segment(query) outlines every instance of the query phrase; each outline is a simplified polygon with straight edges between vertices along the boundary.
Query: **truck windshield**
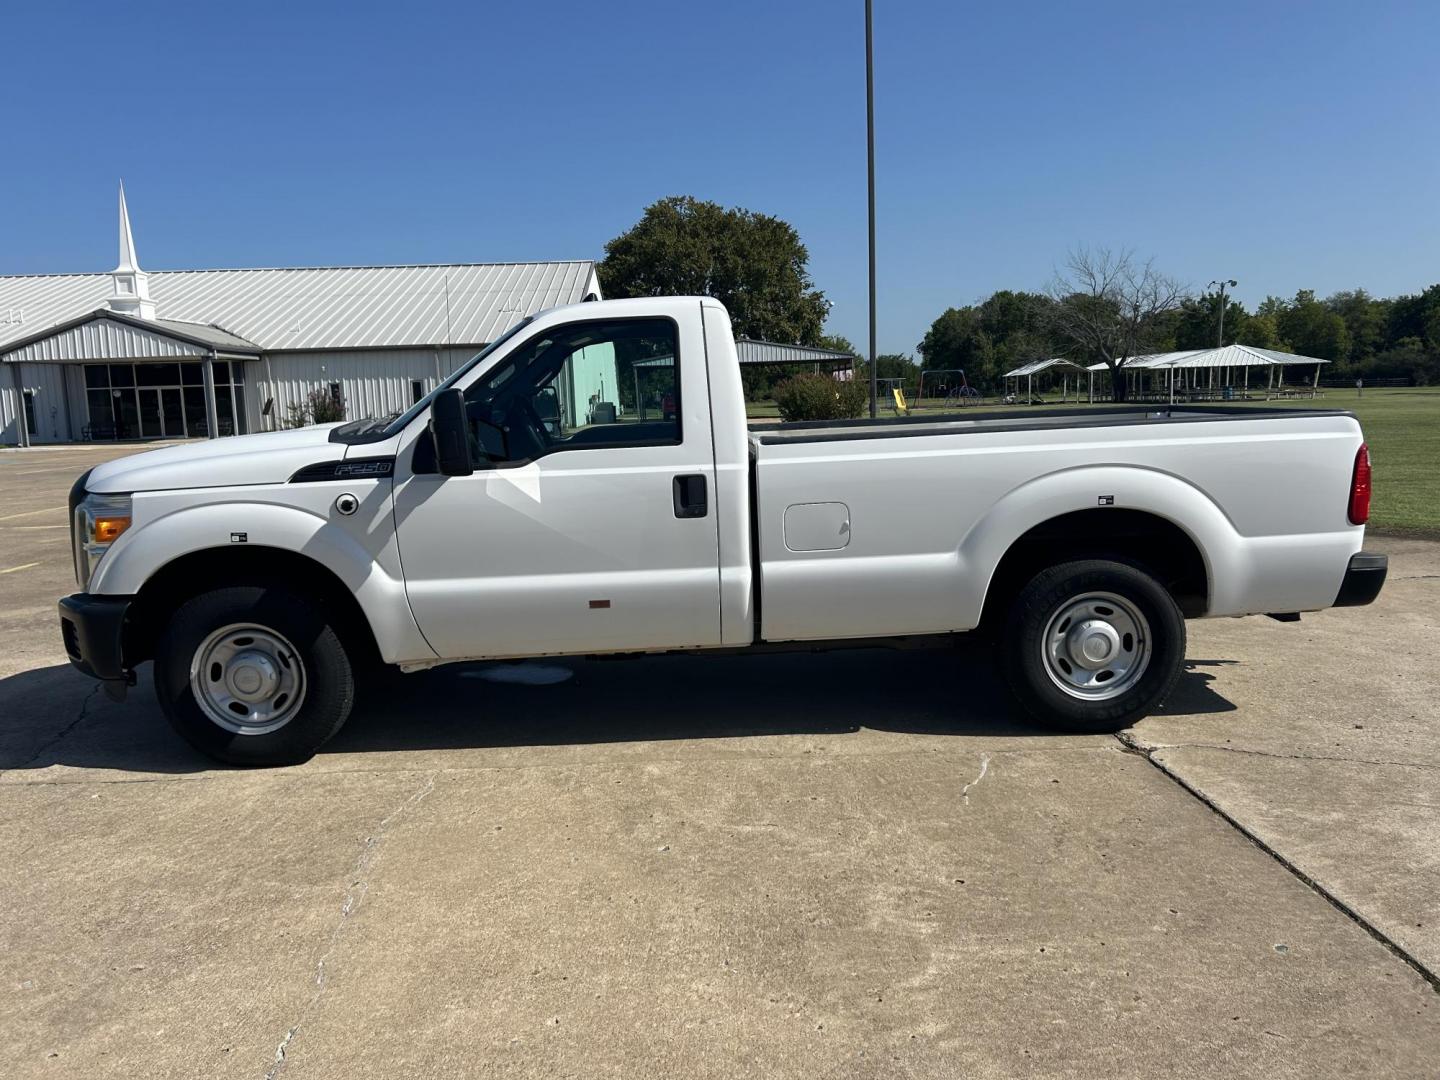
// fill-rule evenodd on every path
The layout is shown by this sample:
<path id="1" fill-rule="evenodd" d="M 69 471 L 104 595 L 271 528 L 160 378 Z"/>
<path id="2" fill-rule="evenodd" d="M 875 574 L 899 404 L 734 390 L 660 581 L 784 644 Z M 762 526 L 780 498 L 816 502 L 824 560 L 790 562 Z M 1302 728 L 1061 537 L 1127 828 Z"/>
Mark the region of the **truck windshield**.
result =
<path id="1" fill-rule="evenodd" d="M 516 335 L 534 320 L 534 316 L 528 316 L 513 326 L 470 359 L 407 410 L 378 417 L 360 419 L 334 428 L 329 437 L 331 441 L 351 444 L 382 441 L 398 433 L 416 417 L 427 409 L 431 400 L 440 392 L 452 386 L 469 371 Z"/>

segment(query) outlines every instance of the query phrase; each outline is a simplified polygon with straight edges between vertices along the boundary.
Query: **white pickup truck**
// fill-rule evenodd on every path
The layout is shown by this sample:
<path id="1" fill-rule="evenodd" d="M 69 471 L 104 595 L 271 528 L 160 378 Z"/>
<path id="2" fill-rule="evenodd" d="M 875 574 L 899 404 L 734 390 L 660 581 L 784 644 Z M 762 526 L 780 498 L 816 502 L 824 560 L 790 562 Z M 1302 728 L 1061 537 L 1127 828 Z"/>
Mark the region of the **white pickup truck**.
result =
<path id="1" fill-rule="evenodd" d="M 304 761 L 341 727 L 355 702 L 355 673 L 381 661 L 411 671 L 461 660 L 569 655 L 876 646 L 993 630 L 1002 667 L 1020 705 L 1037 719 L 1070 730 L 1115 731 L 1162 702 L 1184 665 L 1185 618 L 1295 613 L 1373 601 L 1385 579 L 1386 557 L 1361 551 L 1370 493 L 1370 463 L 1357 420 L 1345 411 L 1206 407 L 1119 407 L 1067 413 L 1025 411 L 971 420 L 860 421 L 748 428 L 728 313 L 712 298 L 598 301 L 546 311 L 517 325 L 400 416 L 164 448 L 98 466 L 77 480 L 70 499 L 78 593 L 59 602 L 64 644 L 75 665 L 122 697 L 139 664 L 152 658 L 157 698 L 177 730 L 202 751 L 229 762 L 260 764 Z"/>

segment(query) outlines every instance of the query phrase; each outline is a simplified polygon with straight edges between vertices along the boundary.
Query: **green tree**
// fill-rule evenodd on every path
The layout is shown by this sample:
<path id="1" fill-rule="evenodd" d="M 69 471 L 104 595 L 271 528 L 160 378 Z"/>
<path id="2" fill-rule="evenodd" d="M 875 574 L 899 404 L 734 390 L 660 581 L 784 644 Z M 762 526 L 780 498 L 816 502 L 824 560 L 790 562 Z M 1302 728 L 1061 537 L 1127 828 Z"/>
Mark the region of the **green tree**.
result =
<path id="1" fill-rule="evenodd" d="M 1407 338 L 1416 339 L 1432 349 L 1440 350 L 1440 284 L 1435 284 L 1418 294 L 1397 297 L 1392 303 L 1389 315 L 1387 339 L 1390 344 L 1397 344 Z"/>
<path id="2" fill-rule="evenodd" d="M 824 334 L 814 343 L 817 347 L 845 353 L 857 357 L 861 354 L 850 341 L 842 335 L 830 334 Z"/>
<path id="3" fill-rule="evenodd" d="M 1205 293 L 1198 297 L 1184 300 L 1175 314 L 1173 325 L 1173 350 L 1196 350 L 1216 347 L 1219 327 L 1219 290 L 1213 293 Z M 1245 325 L 1250 317 L 1241 303 L 1227 296 L 1224 317 L 1224 345 L 1242 341 Z"/>
<path id="4" fill-rule="evenodd" d="M 1350 341 L 1349 358 L 1356 366 L 1386 347 L 1391 301 L 1374 298 L 1363 288 L 1334 293 L 1324 301 L 1325 306 L 1344 320 Z"/>
<path id="5" fill-rule="evenodd" d="M 1347 360 L 1351 344 L 1350 335 L 1344 319 L 1316 298 L 1313 290 L 1299 290 L 1289 304 L 1285 305 L 1278 318 L 1278 331 L 1293 352 L 1306 356 L 1311 356 L 1333 361 Z"/>
<path id="6" fill-rule="evenodd" d="M 927 368 L 978 369 L 981 365 L 984 348 L 978 314 L 974 307 L 950 308 L 945 310 L 932 324 L 917 348 Z"/>
<path id="7" fill-rule="evenodd" d="M 736 335 L 777 342 L 813 345 L 819 343 L 827 305 L 823 293 L 814 288 L 808 269 L 808 254 L 794 227 L 776 217 L 678 195 L 653 203 L 634 226 L 608 243 L 598 269 L 605 295 L 614 298 L 673 295 L 709 295 L 727 305 Z"/>
<path id="8" fill-rule="evenodd" d="M 977 378 L 992 382 L 1006 371 L 1021 364 L 1055 355 L 1057 350 L 1050 334 L 1053 315 L 1051 298 L 1043 294 L 1020 291 L 1002 290 L 993 294 L 979 305 L 978 314 L 982 345 L 982 362 L 975 372 Z"/>
<path id="9" fill-rule="evenodd" d="M 947 309 L 930 327 L 918 348 L 927 369 L 961 369 L 972 385 L 991 385 L 1007 370 L 1026 362 L 1054 355 L 1055 349 L 1049 332 L 1052 302 L 1046 295 L 1002 289 L 975 306 Z"/>
<path id="10" fill-rule="evenodd" d="M 1276 319 L 1273 314 L 1256 314 L 1247 316 L 1235 340 L 1240 344 L 1254 346 L 1252 347 L 1284 351 L 1285 347 L 1280 338 Z"/>

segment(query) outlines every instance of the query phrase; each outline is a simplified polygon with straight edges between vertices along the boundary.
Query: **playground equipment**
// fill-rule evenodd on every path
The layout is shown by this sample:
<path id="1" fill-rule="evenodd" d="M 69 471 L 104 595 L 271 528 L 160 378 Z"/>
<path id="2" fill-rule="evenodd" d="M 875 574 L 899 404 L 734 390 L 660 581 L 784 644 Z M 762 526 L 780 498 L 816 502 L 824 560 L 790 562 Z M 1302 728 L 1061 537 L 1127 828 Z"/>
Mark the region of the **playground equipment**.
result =
<path id="1" fill-rule="evenodd" d="M 892 403 L 897 415 L 908 415 L 910 407 L 904 396 L 904 378 L 877 378 L 877 401 L 887 395 L 892 399 Z"/>
<path id="2" fill-rule="evenodd" d="M 964 369 L 923 369 L 920 374 L 915 406 L 920 408 L 923 404 L 927 377 L 931 378 L 932 386 L 937 388 L 936 393 L 937 397 L 943 394 L 945 403 L 963 405 L 980 404 L 983 399 L 979 391 L 969 385 Z M 955 386 L 952 381 L 942 378 L 946 376 L 958 376 L 959 384 Z"/>

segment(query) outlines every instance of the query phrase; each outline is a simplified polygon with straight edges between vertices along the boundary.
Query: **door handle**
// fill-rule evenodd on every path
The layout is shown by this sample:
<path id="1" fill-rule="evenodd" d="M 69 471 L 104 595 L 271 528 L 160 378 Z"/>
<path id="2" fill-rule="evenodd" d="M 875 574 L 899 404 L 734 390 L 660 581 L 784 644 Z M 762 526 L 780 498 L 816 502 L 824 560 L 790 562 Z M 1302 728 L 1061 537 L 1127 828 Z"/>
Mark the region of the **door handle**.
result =
<path id="1" fill-rule="evenodd" d="M 708 511 L 707 480 L 703 474 L 676 475 L 673 481 L 673 500 L 675 517 L 681 519 L 706 517 Z"/>

